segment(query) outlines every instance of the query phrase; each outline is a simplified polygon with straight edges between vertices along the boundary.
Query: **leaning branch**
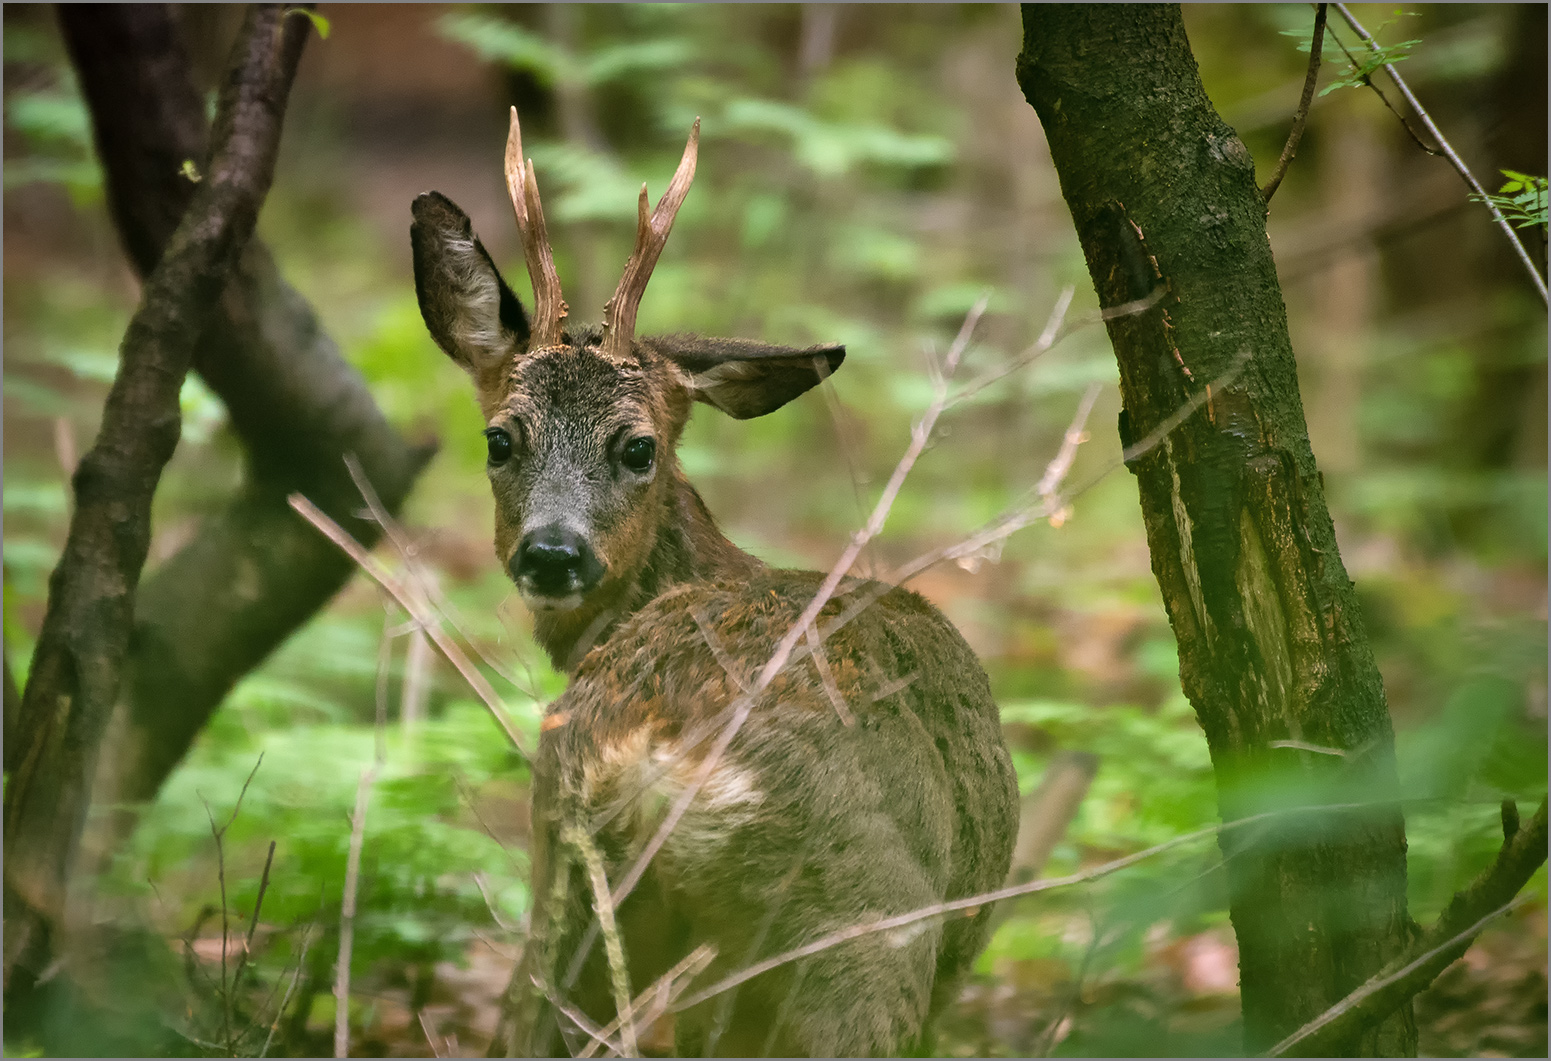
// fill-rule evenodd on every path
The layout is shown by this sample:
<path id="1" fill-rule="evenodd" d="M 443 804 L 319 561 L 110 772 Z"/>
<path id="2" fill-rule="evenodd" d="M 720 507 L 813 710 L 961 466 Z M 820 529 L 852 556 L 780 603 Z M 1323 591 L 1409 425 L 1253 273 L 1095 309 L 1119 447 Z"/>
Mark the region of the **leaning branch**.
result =
<path id="1" fill-rule="evenodd" d="M 98 776 L 102 802 L 128 808 L 153 797 L 232 686 L 328 601 L 354 571 L 349 561 L 297 520 L 284 501 L 290 490 L 302 490 L 336 519 L 349 524 L 360 502 L 339 460 L 344 452 L 359 452 L 388 509 L 396 510 L 434 449 L 409 445 L 383 416 L 360 374 L 347 362 L 301 294 L 286 284 L 261 240 L 251 237 L 194 352 L 192 367 L 224 404 L 245 455 L 245 482 L 221 509 L 205 517 L 196 535 L 146 577 L 137 591 L 128 670 L 135 680 L 119 697 L 128 717 L 125 737 L 104 744 Z M 91 5 L 61 4 L 55 11 L 91 121 L 109 211 L 130 262 L 141 277 L 151 274 L 199 186 L 181 173 L 185 159 L 208 171 L 209 136 L 204 97 L 192 84 L 190 60 L 172 12 L 162 4 Z M 91 848 L 110 851 L 134 818 L 126 808 L 104 818 L 109 835 Z M 364 524 L 356 534 L 370 545 L 376 528 Z"/>
<path id="2" fill-rule="evenodd" d="M 1263 199 L 1268 203 L 1280 185 L 1295 155 L 1305 129 L 1308 116 L 1312 103 L 1320 69 L 1323 39 L 1327 18 L 1327 3 L 1317 3 L 1308 66 L 1300 100 L 1288 138 L 1277 164 L 1277 168 L 1261 191 Z"/>
<path id="3" fill-rule="evenodd" d="M 121 345 L 119 369 L 106 401 L 99 436 L 74 475 L 75 506 L 62 557 L 50 580 L 49 602 L 24 695 L 19 728 L 20 763 L 5 793 L 5 986 L 9 993 L 17 960 L 32 964 L 48 945 L 43 936 L 63 915 L 62 897 L 80 839 L 101 739 L 116 700 L 133 621 L 135 591 L 149 549 L 151 503 L 163 468 L 177 445 L 180 420 L 178 395 L 197 341 L 251 233 L 272 178 L 285 104 L 310 22 L 286 18 L 280 5 L 262 5 L 249 9 L 217 111 L 214 153 L 206 176 L 148 283 Z"/>
<path id="4" fill-rule="evenodd" d="M 1493 864 L 1465 889 L 1456 894 L 1433 927 L 1376 976 L 1271 1049 L 1268 1056 L 1284 1056 L 1293 1051 L 1302 1056 L 1328 1056 L 1335 1045 L 1348 1040 L 1356 1032 L 1376 1024 L 1429 985 L 1449 965 L 1463 955 L 1485 925 L 1517 904 L 1516 896 L 1547 858 L 1547 804 L 1544 799 L 1528 826 L 1512 830 Z M 1505 812 L 1505 832 L 1516 819 L 1516 809 L 1511 817 Z"/>
<path id="5" fill-rule="evenodd" d="M 1543 299 L 1551 305 L 1551 297 L 1545 281 L 1513 228 L 1440 130 L 1418 100 L 1392 63 L 1384 63 L 1383 67 L 1440 147 L 1444 155 L 1462 179 L 1489 210 L 1498 226 L 1506 235 Z M 1342 3 L 1335 3 L 1335 7 L 1352 29 L 1375 54 L 1383 54 L 1380 46 Z"/>

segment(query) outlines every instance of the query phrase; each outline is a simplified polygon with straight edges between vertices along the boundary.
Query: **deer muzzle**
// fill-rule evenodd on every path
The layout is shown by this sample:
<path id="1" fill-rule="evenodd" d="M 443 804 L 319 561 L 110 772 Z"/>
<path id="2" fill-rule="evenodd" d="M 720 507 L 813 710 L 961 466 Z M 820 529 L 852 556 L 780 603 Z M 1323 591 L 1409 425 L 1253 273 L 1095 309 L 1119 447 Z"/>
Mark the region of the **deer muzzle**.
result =
<path id="1" fill-rule="evenodd" d="M 605 568 L 582 536 L 570 528 L 552 523 L 534 530 L 525 536 L 509 562 L 510 574 L 527 603 L 532 607 L 550 609 L 575 607 L 603 578 Z"/>

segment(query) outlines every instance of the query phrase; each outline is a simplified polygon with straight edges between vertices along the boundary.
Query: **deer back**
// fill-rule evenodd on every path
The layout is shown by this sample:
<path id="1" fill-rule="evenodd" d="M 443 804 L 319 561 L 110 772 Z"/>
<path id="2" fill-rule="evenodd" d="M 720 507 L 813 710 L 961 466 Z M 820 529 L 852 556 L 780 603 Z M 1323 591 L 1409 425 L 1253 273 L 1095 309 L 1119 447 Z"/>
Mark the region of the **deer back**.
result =
<path id="1" fill-rule="evenodd" d="M 717 948 L 708 980 L 848 927 L 999 887 L 1005 879 L 1017 830 L 1016 783 L 984 672 L 960 636 L 935 608 L 913 593 L 892 588 L 824 640 L 825 667 L 811 654 L 788 665 L 770 685 L 618 915 L 627 942 L 632 985 L 647 986 L 701 943 Z M 593 831 L 612 880 L 619 880 L 702 765 L 733 704 L 820 586 L 815 572 L 765 571 L 747 581 L 684 585 L 652 601 L 589 655 L 547 721 L 535 785 L 536 889 L 554 895 L 557 874 L 569 874 L 564 909 L 535 909 L 534 923 L 553 929 L 549 974 L 562 983 L 587 935 L 593 913 L 583 869 L 562 840 L 566 828 L 582 822 Z M 849 1056 L 896 1052 L 917 1040 L 984 942 L 989 908 L 970 916 L 862 938 L 769 973 L 677 1016 L 678 1053 Z M 612 1013 L 607 969 L 600 946 L 581 963 L 573 998 L 602 1019 Z M 861 580 L 847 582 L 820 615 L 820 626 L 886 588 Z"/>

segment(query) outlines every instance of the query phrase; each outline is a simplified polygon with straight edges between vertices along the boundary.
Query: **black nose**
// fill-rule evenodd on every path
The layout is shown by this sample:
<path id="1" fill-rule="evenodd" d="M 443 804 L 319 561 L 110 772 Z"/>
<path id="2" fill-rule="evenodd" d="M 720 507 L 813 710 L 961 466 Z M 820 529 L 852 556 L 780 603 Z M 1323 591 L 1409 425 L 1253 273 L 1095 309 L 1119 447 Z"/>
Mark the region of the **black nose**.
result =
<path id="1" fill-rule="evenodd" d="M 582 537 L 573 531 L 557 525 L 550 525 L 531 532 L 523 540 L 510 563 L 511 573 L 515 581 L 545 596 L 564 596 L 574 593 L 584 593 L 596 586 L 604 572 L 603 567 Z"/>

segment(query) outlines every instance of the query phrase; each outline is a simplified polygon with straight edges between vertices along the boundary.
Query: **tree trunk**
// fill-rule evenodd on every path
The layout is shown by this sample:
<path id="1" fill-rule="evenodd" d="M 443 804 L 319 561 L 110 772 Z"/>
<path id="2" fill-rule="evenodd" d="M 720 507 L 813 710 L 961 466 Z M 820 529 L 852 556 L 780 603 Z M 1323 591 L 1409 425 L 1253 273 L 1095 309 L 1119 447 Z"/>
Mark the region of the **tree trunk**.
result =
<path id="1" fill-rule="evenodd" d="M 1385 695 L 1335 539 L 1309 443 L 1285 316 L 1251 157 L 1209 104 L 1176 5 L 1026 5 L 1018 82 L 1040 117 L 1101 305 L 1121 372 L 1123 445 L 1146 441 L 1183 407 L 1200 404 L 1156 445 L 1128 450 L 1128 465 L 1137 478 L 1152 563 L 1179 646 L 1181 681 L 1209 741 L 1224 821 L 1277 810 L 1261 823 L 1220 834 L 1240 961 L 1246 1050 L 1263 1051 L 1363 983 L 1409 943 L 1404 833 Z M 1417 1037 L 1408 1002 L 1383 1021 L 1335 1044 L 1339 1055 L 1413 1055 Z"/>
<path id="2" fill-rule="evenodd" d="M 98 437 L 72 476 L 75 504 L 63 553 L 50 579 L 48 607 L 38 639 L 14 735 L 19 745 L 4 795 L 4 972 L 6 996 L 44 971 L 55 934 L 66 925 L 66 892 L 90 798 L 101 739 L 119 695 L 121 674 L 129 649 L 137 585 L 150 544 L 151 498 L 180 435 L 179 391 L 199 338 L 255 225 L 273 173 L 284 109 L 308 27 L 303 20 L 288 20 L 281 4 L 251 7 L 236 46 L 217 114 L 214 152 L 200 186 L 150 278 L 121 343 L 119 367 L 106 401 Z"/>
<path id="3" fill-rule="evenodd" d="M 356 570 L 352 562 L 290 510 L 286 496 L 299 490 L 369 546 L 380 530 L 355 518 L 362 501 L 342 461 L 353 452 L 390 512 L 396 512 L 434 448 L 408 445 L 384 418 L 360 374 L 345 360 L 302 295 L 285 283 L 267 249 L 255 238 L 250 243 L 194 353 L 193 368 L 224 402 L 247 459 L 247 481 L 224 509 L 208 518 L 193 539 L 151 574 L 139 592 L 123 701 L 98 779 L 104 801 L 125 806 L 152 799 L 231 687 L 327 602 Z M 164 5 L 71 5 L 59 7 L 60 26 L 91 114 L 109 205 L 129 259 L 142 276 L 152 272 L 193 191 L 179 172 L 182 158 L 203 159 L 207 135 L 204 110 L 177 25 Z M 126 810 L 96 840 L 106 851 L 133 821 Z"/>

